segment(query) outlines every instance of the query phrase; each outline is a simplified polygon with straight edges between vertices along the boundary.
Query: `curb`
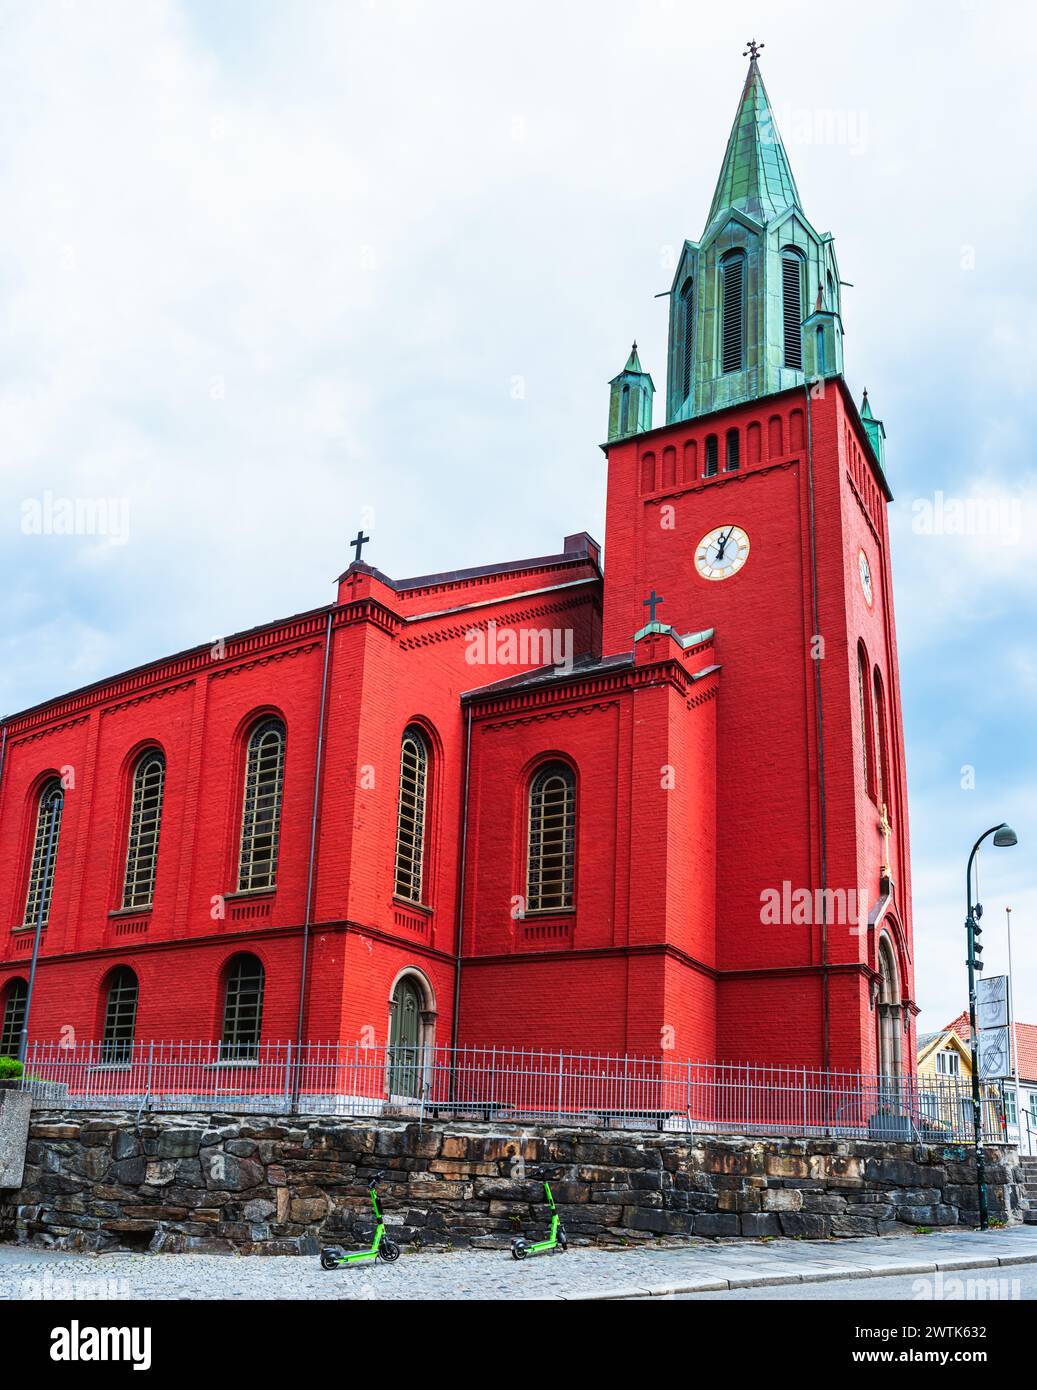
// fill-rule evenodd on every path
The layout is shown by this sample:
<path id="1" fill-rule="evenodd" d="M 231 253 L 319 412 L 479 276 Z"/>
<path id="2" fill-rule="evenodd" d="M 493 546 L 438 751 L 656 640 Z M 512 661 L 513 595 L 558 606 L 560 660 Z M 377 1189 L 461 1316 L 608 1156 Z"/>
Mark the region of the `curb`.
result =
<path id="1" fill-rule="evenodd" d="M 882 1277 L 890 1277 L 1023 1264 L 1037 1262 L 1037 1252 L 998 1256 L 966 1256 L 915 1264 L 844 1267 L 827 1272 L 758 1274 L 741 1278 L 703 1278 L 686 1283 L 639 1287 L 635 1286 L 619 1286 L 578 1293 L 555 1295 L 565 1301 L 616 1301 L 649 1297 L 670 1297 L 681 1294 L 724 1291 L 755 1287 L 779 1287 L 807 1283 L 820 1283 Z"/>

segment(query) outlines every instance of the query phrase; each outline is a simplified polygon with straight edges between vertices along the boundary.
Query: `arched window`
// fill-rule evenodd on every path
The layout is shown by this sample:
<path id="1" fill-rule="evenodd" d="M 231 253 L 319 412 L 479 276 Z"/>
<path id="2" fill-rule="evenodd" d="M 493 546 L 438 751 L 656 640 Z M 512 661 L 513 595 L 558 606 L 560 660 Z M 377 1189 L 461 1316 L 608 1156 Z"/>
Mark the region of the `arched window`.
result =
<path id="1" fill-rule="evenodd" d="M 867 657 L 862 645 L 858 647 L 858 691 L 860 730 L 865 788 L 868 795 L 872 795 L 871 740 L 871 723 L 869 713 L 868 690 L 868 668 Z"/>
<path id="2" fill-rule="evenodd" d="M 826 373 L 825 350 L 825 338 L 823 326 L 819 326 L 816 330 L 816 351 L 817 371 L 818 375 L 823 377 Z"/>
<path id="3" fill-rule="evenodd" d="M 875 753 L 875 796 L 878 806 L 887 808 L 887 818 L 892 819 L 889 791 L 887 783 L 886 753 L 886 727 L 884 701 L 881 678 L 876 667 L 874 674 L 873 695 L 874 702 L 873 715 Z"/>
<path id="4" fill-rule="evenodd" d="M 395 895 L 413 903 L 422 904 L 425 853 L 429 755 L 426 737 L 416 726 L 409 726 L 404 732 L 401 749 L 395 869 Z"/>
<path id="5" fill-rule="evenodd" d="M 47 781 L 41 789 L 39 796 L 24 920 L 26 926 L 34 926 L 39 919 L 44 927 L 48 925 L 63 805 L 63 791 L 60 779 L 55 777 Z"/>
<path id="6" fill-rule="evenodd" d="M 901 1070 L 902 1052 L 902 1012 L 898 970 L 888 937 L 883 936 L 880 941 L 878 955 L 879 976 L 878 993 L 878 1019 L 877 1040 L 878 1068 L 881 1075 L 887 1077 L 898 1076 Z"/>
<path id="7" fill-rule="evenodd" d="M 726 439 L 725 462 L 725 471 L 738 471 L 740 464 L 740 440 L 738 428 L 733 428 L 727 431 Z"/>
<path id="8" fill-rule="evenodd" d="M 19 1053 L 22 1033 L 25 1023 L 28 989 L 27 982 L 21 978 L 15 978 L 9 982 L 4 999 L 2 1018 L 0 1022 L 0 1056 L 16 1057 Z"/>
<path id="9" fill-rule="evenodd" d="M 705 444 L 704 477 L 711 477 L 716 475 L 718 471 L 718 439 L 714 433 L 706 437 Z"/>
<path id="10" fill-rule="evenodd" d="M 126 908 L 150 907 L 153 899 L 164 788 L 165 758 L 157 749 L 144 754 L 137 763 L 133 773 L 132 794 L 122 906 Z"/>
<path id="11" fill-rule="evenodd" d="M 745 271 L 746 257 L 744 251 L 738 250 L 727 253 L 721 263 L 722 319 L 722 371 L 726 373 L 742 370 L 745 364 Z"/>
<path id="12" fill-rule="evenodd" d="M 682 399 L 686 400 L 690 393 L 693 356 L 693 337 L 694 329 L 693 306 L 693 281 L 690 277 L 685 282 L 680 295 L 681 315 L 680 319 L 681 331 L 680 335 Z"/>
<path id="13" fill-rule="evenodd" d="M 286 739 L 285 726 L 278 718 L 262 720 L 253 730 L 248 740 L 243 803 L 238 885 L 238 891 L 267 890 L 275 888 L 283 788 Z"/>
<path id="14" fill-rule="evenodd" d="M 261 1031 L 265 978 L 262 964 L 253 954 L 242 954 L 232 958 L 226 979 L 223 1024 L 221 1039 L 221 1057 L 230 1060 L 255 1060 L 258 1056 Z"/>
<path id="15" fill-rule="evenodd" d="M 529 797 L 528 849 L 526 907 L 531 913 L 572 909 L 574 900 L 575 824 L 575 775 L 565 764 L 552 764 L 539 770 L 532 780 Z"/>
<path id="16" fill-rule="evenodd" d="M 786 248 L 782 254 L 782 294 L 785 367 L 801 370 L 803 365 L 801 324 L 803 319 L 803 298 L 804 264 L 802 254 L 793 248 Z"/>
<path id="17" fill-rule="evenodd" d="M 138 981 L 134 972 L 128 966 L 117 967 L 110 977 L 107 994 L 102 1049 L 102 1057 L 105 1062 L 114 1063 L 129 1062 L 132 1056 L 138 996 Z"/>

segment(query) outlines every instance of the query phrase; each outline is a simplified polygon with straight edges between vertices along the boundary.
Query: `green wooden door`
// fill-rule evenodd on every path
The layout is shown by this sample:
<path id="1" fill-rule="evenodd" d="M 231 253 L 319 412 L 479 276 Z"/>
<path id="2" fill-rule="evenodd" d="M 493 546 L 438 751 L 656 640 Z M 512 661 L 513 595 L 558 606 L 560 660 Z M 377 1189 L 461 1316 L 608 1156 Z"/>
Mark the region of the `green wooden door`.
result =
<path id="1" fill-rule="evenodd" d="M 397 985 L 393 997 L 394 1004 L 390 1040 L 389 1090 L 391 1095 L 417 1097 L 421 1092 L 421 995 L 414 981 L 404 976 Z"/>

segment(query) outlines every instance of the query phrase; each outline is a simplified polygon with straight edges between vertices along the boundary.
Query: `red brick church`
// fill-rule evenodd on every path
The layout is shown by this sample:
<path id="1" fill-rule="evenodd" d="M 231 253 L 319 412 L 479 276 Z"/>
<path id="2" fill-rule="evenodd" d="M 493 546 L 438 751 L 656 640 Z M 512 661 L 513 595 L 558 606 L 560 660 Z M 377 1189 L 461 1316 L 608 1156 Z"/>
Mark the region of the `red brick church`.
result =
<path id="1" fill-rule="evenodd" d="M 805 213 L 753 56 L 701 240 L 684 242 L 671 289 L 665 424 L 652 425 L 654 386 L 635 349 L 609 387 L 605 553 L 584 531 L 566 536 L 551 555 L 395 580 L 357 556 L 330 604 L 153 662 L 3 719 L 0 757 L 0 1054 L 18 1051 L 37 935 L 40 941 L 27 1032 L 33 1039 L 220 1039 L 239 1049 L 265 1039 L 494 1044 L 890 1071 L 915 1057 L 908 821 L 881 424 L 844 380 L 840 277 L 831 234 L 818 232 Z"/>

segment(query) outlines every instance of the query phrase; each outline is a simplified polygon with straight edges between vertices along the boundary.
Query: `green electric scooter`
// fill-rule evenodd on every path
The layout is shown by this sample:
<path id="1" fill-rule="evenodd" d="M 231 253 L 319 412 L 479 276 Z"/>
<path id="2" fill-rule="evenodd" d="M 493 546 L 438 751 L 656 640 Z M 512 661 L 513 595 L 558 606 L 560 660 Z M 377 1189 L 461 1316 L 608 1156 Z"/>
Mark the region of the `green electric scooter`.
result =
<path id="1" fill-rule="evenodd" d="M 552 1213 L 550 1231 L 547 1239 L 537 1242 L 531 1242 L 523 1237 L 516 1238 L 511 1244 L 511 1252 L 514 1260 L 522 1260 L 531 1254 L 558 1250 L 564 1252 L 567 1248 L 567 1236 L 559 1218 L 555 1201 L 548 1182 L 544 1181 L 544 1192 Z"/>
<path id="2" fill-rule="evenodd" d="M 329 1246 L 321 1251 L 320 1258 L 322 1268 L 327 1270 L 381 1259 L 386 1262 L 394 1262 L 399 1258 L 400 1250 L 396 1244 L 385 1237 L 385 1226 L 377 1195 L 376 1186 L 383 1174 L 379 1171 L 369 1181 L 369 1193 L 376 1220 L 376 1225 L 371 1246 L 367 1249 L 352 1252 L 348 1252 L 337 1246 Z"/>

